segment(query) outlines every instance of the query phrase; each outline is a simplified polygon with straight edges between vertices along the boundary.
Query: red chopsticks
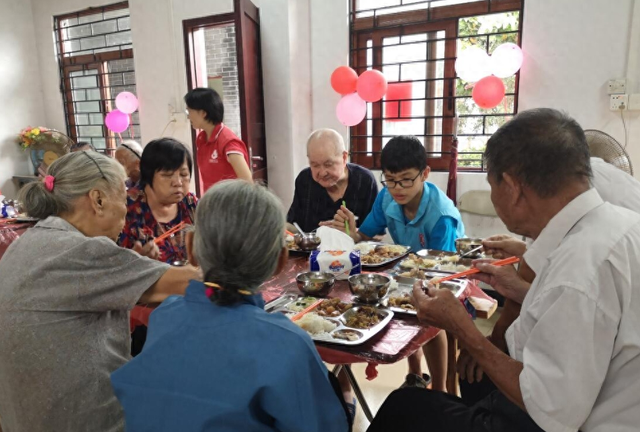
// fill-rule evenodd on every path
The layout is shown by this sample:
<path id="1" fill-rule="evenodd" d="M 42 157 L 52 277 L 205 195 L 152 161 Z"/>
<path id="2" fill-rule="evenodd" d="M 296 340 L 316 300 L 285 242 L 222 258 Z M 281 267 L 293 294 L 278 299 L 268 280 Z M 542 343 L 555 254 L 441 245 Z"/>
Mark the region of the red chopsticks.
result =
<path id="1" fill-rule="evenodd" d="M 473 268 L 468 270 L 441 278 L 439 278 L 438 283 L 439 283 L 468 276 L 472 274 L 478 273 L 481 271 L 476 268 Z M 513 264 L 518 263 L 520 259 L 514 256 L 506 259 L 500 260 L 494 262 L 486 263 L 495 266 L 504 266 Z"/>
<path id="2" fill-rule="evenodd" d="M 159 245 L 167 238 L 181 230 L 185 228 L 186 224 L 184 222 L 180 222 L 180 223 L 158 237 L 154 239 L 154 244 Z"/>

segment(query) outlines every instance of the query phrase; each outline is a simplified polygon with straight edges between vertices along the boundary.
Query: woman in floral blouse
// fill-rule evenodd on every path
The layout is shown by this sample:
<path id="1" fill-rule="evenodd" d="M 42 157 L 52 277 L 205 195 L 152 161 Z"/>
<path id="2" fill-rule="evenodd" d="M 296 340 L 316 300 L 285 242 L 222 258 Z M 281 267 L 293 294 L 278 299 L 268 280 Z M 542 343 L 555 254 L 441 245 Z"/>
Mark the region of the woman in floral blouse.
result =
<path id="1" fill-rule="evenodd" d="M 171 138 L 162 138 L 150 142 L 144 149 L 140 162 L 140 170 L 141 174 L 139 187 L 130 189 L 128 193 L 126 223 L 118 241 L 121 246 L 132 249 L 137 241 L 142 245 L 151 242 L 182 222 L 191 226 L 194 222 L 197 199 L 189 190 L 193 167 L 191 155 L 183 144 Z M 164 240 L 159 246 L 158 260 L 172 264 L 187 261 L 184 230 Z"/>

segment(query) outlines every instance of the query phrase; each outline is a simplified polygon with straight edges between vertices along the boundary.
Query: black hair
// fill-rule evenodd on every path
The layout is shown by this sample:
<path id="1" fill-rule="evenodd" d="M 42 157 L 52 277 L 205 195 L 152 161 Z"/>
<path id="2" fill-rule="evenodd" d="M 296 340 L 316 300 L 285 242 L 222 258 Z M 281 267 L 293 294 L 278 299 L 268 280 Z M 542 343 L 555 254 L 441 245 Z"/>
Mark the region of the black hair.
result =
<path id="1" fill-rule="evenodd" d="M 500 183 L 504 173 L 508 173 L 516 178 L 543 198 L 553 196 L 568 182 L 579 180 L 589 180 L 592 176 L 589 149 L 583 129 L 575 120 L 565 113 L 554 109 L 540 108 L 521 112 L 497 130 L 488 141 L 484 155 L 487 166 L 488 175 Z"/>
<path id="2" fill-rule="evenodd" d="M 224 106 L 221 97 L 215 90 L 208 88 L 195 88 L 187 93 L 184 97 L 184 100 L 188 108 L 192 109 L 205 111 L 207 120 L 214 124 L 218 124 L 222 122 L 224 117 Z"/>
<path id="3" fill-rule="evenodd" d="M 149 142 L 145 147 L 142 154 L 140 162 L 140 185 L 143 189 L 147 185 L 153 187 L 153 179 L 156 172 L 161 171 L 174 171 L 180 168 L 186 160 L 189 168 L 190 175 L 192 175 L 193 165 L 192 157 L 185 145 L 175 139 L 169 138 L 161 138 Z"/>
<path id="4" fill-rule="evenodd" d="M 427 158 L 426 151 L 422 143 L 415 136 L 401 135 L 393 138 L 385 145 L 381 153 L 381 169 L 390 173 L 397 173 L 414 168 L 421 172 L 427 168 Z"/>

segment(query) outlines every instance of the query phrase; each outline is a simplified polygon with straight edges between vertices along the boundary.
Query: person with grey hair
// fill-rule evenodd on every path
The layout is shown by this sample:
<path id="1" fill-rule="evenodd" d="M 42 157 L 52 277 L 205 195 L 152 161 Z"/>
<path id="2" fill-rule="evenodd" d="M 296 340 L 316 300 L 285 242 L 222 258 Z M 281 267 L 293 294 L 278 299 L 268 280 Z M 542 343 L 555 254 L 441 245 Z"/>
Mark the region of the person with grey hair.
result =
<path id="1" fill-rule="evenodd" d="M 127 430 L 197 431 L 214 429 L 218 431 L 295 431 L 320 432 L 345 431 L 349 428 L 347 414 L 329 380 L 328 373 L 310 337 L 283 314 L 266 312 L 258 289 L 262 283 L 283 268 L 287 258 L 283 235 L 285 219 L 279 199 L 262 186 L 237 179 L 215 184 L 202 198 L 197 209 L 195 232 L 190 232 L 187 241 L 190 263 L 201 266 L 205 282 L 191 282 L 185 296 L 168 299 L 151 315 L 147 345 L 141 354 L 112 374 L 112 385 L 125 411 Z"/>
<path id="2" fill-rule="evenodd" d="M 287 215 L 287 222 L 291 224 L 296 221 L 302 229 L 308 232 L 317 229 L 321 222 L 332 220 L 337 211 L 343 203 L 362 221 L 369 214 L 378 193 L 376 180 L 369 170 L 361 166 L 347 162 L 348 156 L 342 136 L 333 129 L 318 129 L 309 136 L 307 143 L 307 155 L 309 162 L 309 167 L 302 170 L 295 180 L 295 189 L 293 201 Z M 291 225 L 289 229 L 295 233 L 296 229 Z"/>
<path id="3" fill-rule="evenodd" d="M 117 148 L 114 156 L 117 161 L 122 165 L 125 170 L 127 177 L 125 184 L 128 190 L 133 187 L 140 181 L 140 162 L 143 150 L 140 144 L 134 140 L 124 140 Z"/>
<path id="4" fill-rule="evenodd" d="M 458 300 L 447 290 L 438 290 L 431 286 L 424 292 L 421 286 L 414 284 L 413 297 L 420 322 L 447 330 L 455 336 L 496 386 L 480 401 L 470 406 L 458 399 L 428 391 L 417 392 L 401 390 L 393 393 L 383 405 L 368 431 L 409 430 L 426 423 L 440 425 L 433 431 L 583 431 L 637 431 L 640 418 L 640 339 L 637 334 L 640 311 L 640 214 L 604 201 L 597 190 L 591 187 L 592 170 L 585 135 L 579 124 L 566 114 L 552 109 L 537 109 L 520 113 L 500 128 L 488 141 L 485 154 L 492 201 L 499 216 L 511 232 L 534 239 L 523 258 L 536 276 L 523 301 L 520 315 L 506 332 L 507 352 L 501 350 L 479 332 Z M 409 416 L 404 413 L 413 407 L 413 413 Z"/>
<path id="5" fill-rule="evenodd" d="M 0 420 L 3 430 L 11 432 L 78 431 L 124 431 L 124 415 L 110 385 L 108 375 L 130 359 L 129 312 L 138 302 L 160 303 L 171 294 L 183 294 L 189 280 L 200 275 L 194 267 L 174 268 L 116 245 L 115 241 L 123 227 L 126 211 L 125 172 L 115 160 L 92 151 L 69 153 L 52 163 L 43 182 L 33 182 L 24 187 L 21 199 L 28 215 L 42 219 L 11 245 L 0 260 L 2 287 L 0 293 Z M 152 248 L 138 245 L 134 248 L 140 253 L 149 253 Z"/>

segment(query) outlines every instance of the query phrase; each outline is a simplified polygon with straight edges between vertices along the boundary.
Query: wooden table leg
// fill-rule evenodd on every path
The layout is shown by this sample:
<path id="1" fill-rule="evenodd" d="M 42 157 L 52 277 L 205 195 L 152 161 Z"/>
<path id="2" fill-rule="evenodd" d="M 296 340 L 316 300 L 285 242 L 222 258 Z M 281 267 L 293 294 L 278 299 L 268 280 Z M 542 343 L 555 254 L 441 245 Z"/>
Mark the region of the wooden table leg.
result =
<path id="1" fill-rule="evenodd" d="M 456 366 L 458 354 L 458 342 L 456 337 L 451 334 L 447 332 L 446 334 L 447 338 L 447 349 L 448 353 L 447 358 L 447 378 L 446 383 L 447 393 L 458 396 L 459 394 L 459 390 L 458 375 L 456 370 Z"/>

